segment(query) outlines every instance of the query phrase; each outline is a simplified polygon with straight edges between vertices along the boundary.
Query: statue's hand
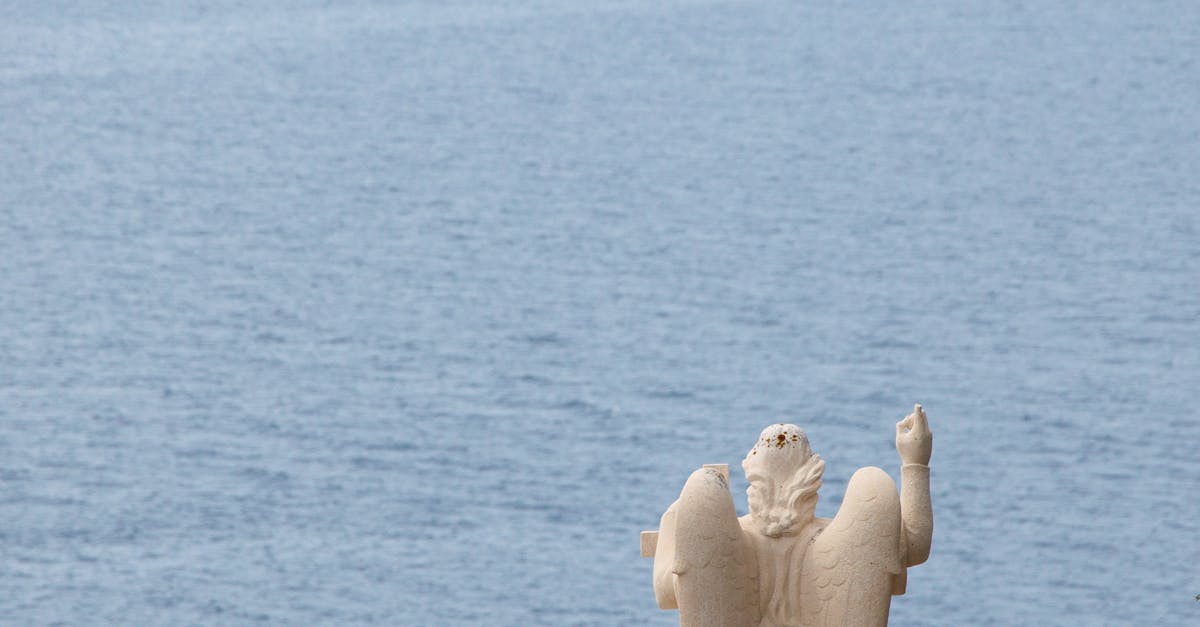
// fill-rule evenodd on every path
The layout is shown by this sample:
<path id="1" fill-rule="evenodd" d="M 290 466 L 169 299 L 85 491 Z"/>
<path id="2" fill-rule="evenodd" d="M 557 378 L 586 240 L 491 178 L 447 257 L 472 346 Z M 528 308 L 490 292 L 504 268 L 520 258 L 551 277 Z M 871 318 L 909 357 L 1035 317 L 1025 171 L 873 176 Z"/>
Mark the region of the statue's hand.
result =
<path id="1" fill-rule="evenodd" d="M 896 445 L 903 464 L 917 464 L 928 465 L 931 455 L 933 437 L 928 425 L 927 417 L 921 405 L 915 404 L 913 413 L 908 415 L 896 425 Z"/>

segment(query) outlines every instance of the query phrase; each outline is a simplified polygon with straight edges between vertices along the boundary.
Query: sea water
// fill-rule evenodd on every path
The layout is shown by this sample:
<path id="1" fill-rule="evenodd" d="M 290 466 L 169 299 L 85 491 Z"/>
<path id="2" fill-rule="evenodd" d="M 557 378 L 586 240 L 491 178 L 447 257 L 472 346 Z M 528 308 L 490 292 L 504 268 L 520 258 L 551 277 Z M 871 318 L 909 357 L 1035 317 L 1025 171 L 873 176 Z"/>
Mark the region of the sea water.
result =
<path id="1" fill-rule="evenodd" d="M 1200 623 L 1200 203 L 1200 4 L 1088 2 L 923 3 L 754 1 L 66 2 L 3 2 L 0 23 L 0 623 L 24 624 L 676 625 L 676 614 L 657 610 L 637 532 L 653 528 L 694 467 L 730 462 L 738 510 L 746 508 L 738 463 L 767 423 L 798 422 L 828 464 L 818 515 L 834 515 L 850 474 L 872 464 L 898 476 L 893 425 L 921 401 L 933 426 L 934 549 L 892 608 L 893 625 L 1181 625 Z"/>

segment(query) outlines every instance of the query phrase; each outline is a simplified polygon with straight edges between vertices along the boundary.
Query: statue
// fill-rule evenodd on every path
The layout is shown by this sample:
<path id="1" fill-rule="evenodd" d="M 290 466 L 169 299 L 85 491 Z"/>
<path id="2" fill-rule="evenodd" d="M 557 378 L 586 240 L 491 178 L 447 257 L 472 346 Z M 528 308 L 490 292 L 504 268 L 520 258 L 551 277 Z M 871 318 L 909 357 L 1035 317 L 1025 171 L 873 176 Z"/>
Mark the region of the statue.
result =
<path id="1" fill-rule="evenodd" d="M 768 426 L 741 464 L 748 480 L 749 515 L 737 518 L 728 486 L 728 465 L 707 465 L 691 474 L 678 498 L 663 514 L 658 532 L 642 532 L 642 554 L 654 557 L 653 578 L 655 596 L 661 609 L 679 609 L 681 627 L 886 626 L 892 596 L 905 593 L 907 568 L 925 562 L 931 546 L 932 522 L 928 464 L 932 448 L 932 436 L 923 407 L 916 405 L 912 413 L 896 424 L 896 446 L 901 459 L 902 489 L 899 494 L 892 479 L 880 468 L 868 467 L 858 470 L 850 480 L 840 510 L 832 520 L 814 516 L 825 461 L 812 452 L 804 431 L 791 423 Z"/>

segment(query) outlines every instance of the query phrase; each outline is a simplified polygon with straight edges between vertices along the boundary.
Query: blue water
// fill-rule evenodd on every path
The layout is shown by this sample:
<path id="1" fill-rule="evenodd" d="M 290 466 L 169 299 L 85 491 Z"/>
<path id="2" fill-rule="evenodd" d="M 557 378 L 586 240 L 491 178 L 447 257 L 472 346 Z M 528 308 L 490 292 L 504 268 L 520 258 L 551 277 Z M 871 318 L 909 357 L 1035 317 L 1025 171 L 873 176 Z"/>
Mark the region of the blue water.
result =
<path id="1" fill-rule="evenodd" d="M 833 515 L 850 473 L 867 464 L 898 474 L 892 424 L 921 401 L 933 424 L 934 549 L 893 605 L 893 625 L 1188 625 L 1200 616 L 1200 196 L 1200 3 L 1032 2 L 614 2 L 162 2 L 0 2 L 0 622 L 14 624 L 676 625 L 676 614 L 657 610 L 638 542 L 700 463 L 732 462 L 738 508 L 745 504 L 738 462 L 768 422 L 799 422 L 828 464 L 819 515 Z"/>

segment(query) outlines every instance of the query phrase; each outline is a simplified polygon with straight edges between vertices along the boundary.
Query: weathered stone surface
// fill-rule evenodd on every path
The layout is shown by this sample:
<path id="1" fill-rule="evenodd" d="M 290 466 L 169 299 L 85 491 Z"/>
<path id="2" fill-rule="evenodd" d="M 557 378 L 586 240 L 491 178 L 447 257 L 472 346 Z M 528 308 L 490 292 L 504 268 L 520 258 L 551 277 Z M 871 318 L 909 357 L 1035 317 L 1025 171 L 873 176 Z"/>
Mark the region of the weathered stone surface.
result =
<path id="1" fill-rule="evenodd" d="M 680 610 L 681 627 L 886 626 L 891 596 L 905 593 L 906 568 L 925 562 L 930 551 L 933 521 L 929 489 L 929 463 L 933 438 L 924 410 L 919 406 L 896 425 L 896 446 L 901 458 L 902 491 L 880 468 L 862 468 L 851 477 L 841 508 L 833 519 L 814 518 L 824 461 L 811 450 L 806 434 L 795 424 L 778 424 L 767 427 L 741 464 L 749 482 L 749 515 L 737 518 L 728 488 L 728 465 L 708 464 L 691 475 L 676 502 L 663 514 L 659 530 L 642 533 L 642 556 L 654 557 L 654 591 L 660 608 Z"/>

